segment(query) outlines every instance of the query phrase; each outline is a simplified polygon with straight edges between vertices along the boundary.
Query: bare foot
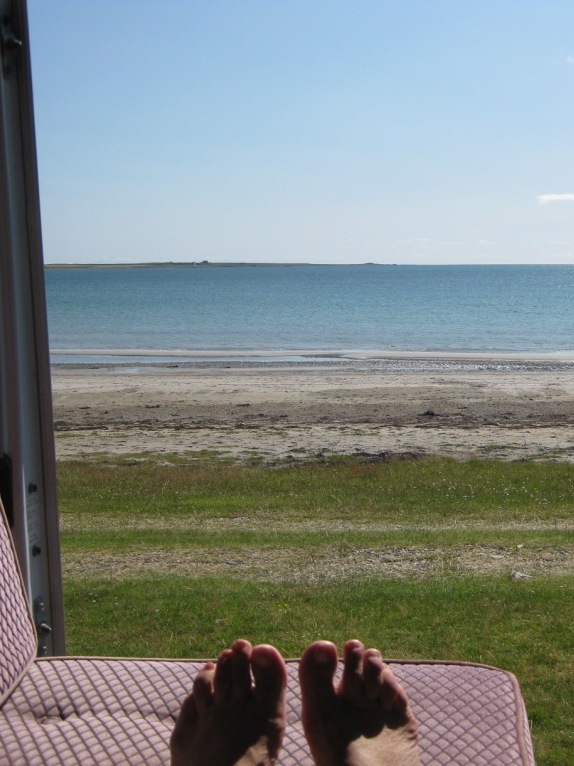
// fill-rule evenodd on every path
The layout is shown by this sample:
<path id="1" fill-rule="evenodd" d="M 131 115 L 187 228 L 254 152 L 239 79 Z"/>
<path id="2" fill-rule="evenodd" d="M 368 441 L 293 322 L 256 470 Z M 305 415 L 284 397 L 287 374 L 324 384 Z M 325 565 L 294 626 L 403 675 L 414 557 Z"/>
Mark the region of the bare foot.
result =
<path id="1" fill-rule="evenodd" d="M 346 642 L 344 649 L 344 667 L 342 681 L 336 689 L 333 682 L 337 661 L 337 649 L 331 642 L 319 641 L 308 647 L 301 660 L 299 669 L 302 697 L 302 716 L 304 729 L 316 766 L 418 766 L 420 762 L 416 740 L 417 723 L 409 707 L 406 694 L 388 666 L 383 663 L 380 653 L 373 649 L 366 650 L 358 640 Z"/>
<path id="2" fill-rule="evenodd" d="M 283 659 L 274 647 L 267 645 L 252 647 L 248 641 L 240 639 L 221 654 L 216 664 L 209 661 L 196 677 L 192 691 L 183 704 L 170 741 L 172 766 L 270 766 L 275 763 L 281 744 L 285 726 L 285 701 L 286 671 Z"/>

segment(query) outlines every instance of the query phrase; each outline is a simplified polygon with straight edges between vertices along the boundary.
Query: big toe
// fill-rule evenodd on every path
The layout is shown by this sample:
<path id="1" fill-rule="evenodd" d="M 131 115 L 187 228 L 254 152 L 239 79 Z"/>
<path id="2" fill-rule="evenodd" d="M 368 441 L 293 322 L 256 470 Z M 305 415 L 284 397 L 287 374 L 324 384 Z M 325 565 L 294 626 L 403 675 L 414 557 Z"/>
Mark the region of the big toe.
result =
<path id="1" fill-rule="evenodd" d="M 333 681 L 338 662 L 336 645 L 328 641 L 316 641 L 309 646 L 304 653 L 299 664 L 299 676 L 303 700 L 310 700 L 334 695 Z"/>
<path id="2" fill-rule="evenodd" d="M 277 649 L 271 645 L 263 644 L 254 647 L 251 656 L 251 664 L 255 685 L 255 694 L 260 701 L 274 704 L 280 697 L 286 686 L 287 676 L 285 662 Z"/>

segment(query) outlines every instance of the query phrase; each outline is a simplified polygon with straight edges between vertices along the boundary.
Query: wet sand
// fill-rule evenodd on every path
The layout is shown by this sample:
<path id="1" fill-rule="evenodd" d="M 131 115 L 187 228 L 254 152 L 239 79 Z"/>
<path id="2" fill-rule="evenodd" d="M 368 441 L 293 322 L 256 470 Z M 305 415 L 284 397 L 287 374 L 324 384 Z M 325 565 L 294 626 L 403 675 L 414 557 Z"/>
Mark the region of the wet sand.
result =
<path id="1" fill-rule="evenodd" d="M 383 459 L 395 453 L 438 454 L 462 458 L 486 456 L 507 459 L 550 459 L 574 462 L 574 363 L 570 361 L 532 359 L 407 357 L 381 359 L 345 359 L 308 362 L 215 361 L 145 364 L 54 365 L 52 373 L 57 454 L 60 459 L 97 454 L 185 454 L 211 452 L 236 459 L 301 460 L 328 454 L 365 454 Z"/>

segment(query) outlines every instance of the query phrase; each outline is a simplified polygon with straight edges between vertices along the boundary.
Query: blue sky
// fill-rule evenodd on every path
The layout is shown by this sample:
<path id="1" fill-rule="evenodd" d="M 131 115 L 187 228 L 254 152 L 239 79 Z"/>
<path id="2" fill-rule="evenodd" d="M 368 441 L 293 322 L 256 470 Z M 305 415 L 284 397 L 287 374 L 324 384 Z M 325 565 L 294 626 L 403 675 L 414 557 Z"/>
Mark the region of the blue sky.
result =
<path id="1" fill-rule="evenodd" d="M 570 0 L 167 0 L 148 0 L 28 0 L 45 254 L 46 262 L 232 261 L 342 263 L 574 263 L 574 3 Z"/>

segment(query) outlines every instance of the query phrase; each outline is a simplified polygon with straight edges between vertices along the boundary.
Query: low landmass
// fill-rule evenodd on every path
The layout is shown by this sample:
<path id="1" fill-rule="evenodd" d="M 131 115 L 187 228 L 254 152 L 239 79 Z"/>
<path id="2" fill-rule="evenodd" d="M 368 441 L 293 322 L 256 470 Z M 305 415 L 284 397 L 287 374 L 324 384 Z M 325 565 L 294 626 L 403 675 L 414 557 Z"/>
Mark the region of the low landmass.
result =
<path id="1" fill-rule="evenodd" d="M 205 260 L 201 261 L 177 262 L 170 261 L 166 262 L 122 263 L 53 263 L 45 264 L 45 268 L 49 270 L 76 269 L 94 270 L 103 269 L 161 268 L 217 268 L 240 267 L 292 267 L 345 265 L 352 266 L 360 265 L 367 266 L 392 266 L 397 264 L 380 264 L 372 262 L 360 264 L 337 264 L 286 262 L 279 263 L 275 262 L 212 262 Z"/>
<path id="2" fill-rule="evenodd" d="M 49 270 L 76 269 L 94 270 L 103 269 L 166 268 L 211 268 L 234 267 L 272 267 L 308 266 L 312 264 L 300 263 L 269 263 L 233 262 L 210 262 L 205 260 L 196 262 L 192 261 L 188 262 L 155 262 L 133 263 L 102 263 L 96 264 L 74 263 L 66 263 L 46 264 L 45 268 Z"/>

